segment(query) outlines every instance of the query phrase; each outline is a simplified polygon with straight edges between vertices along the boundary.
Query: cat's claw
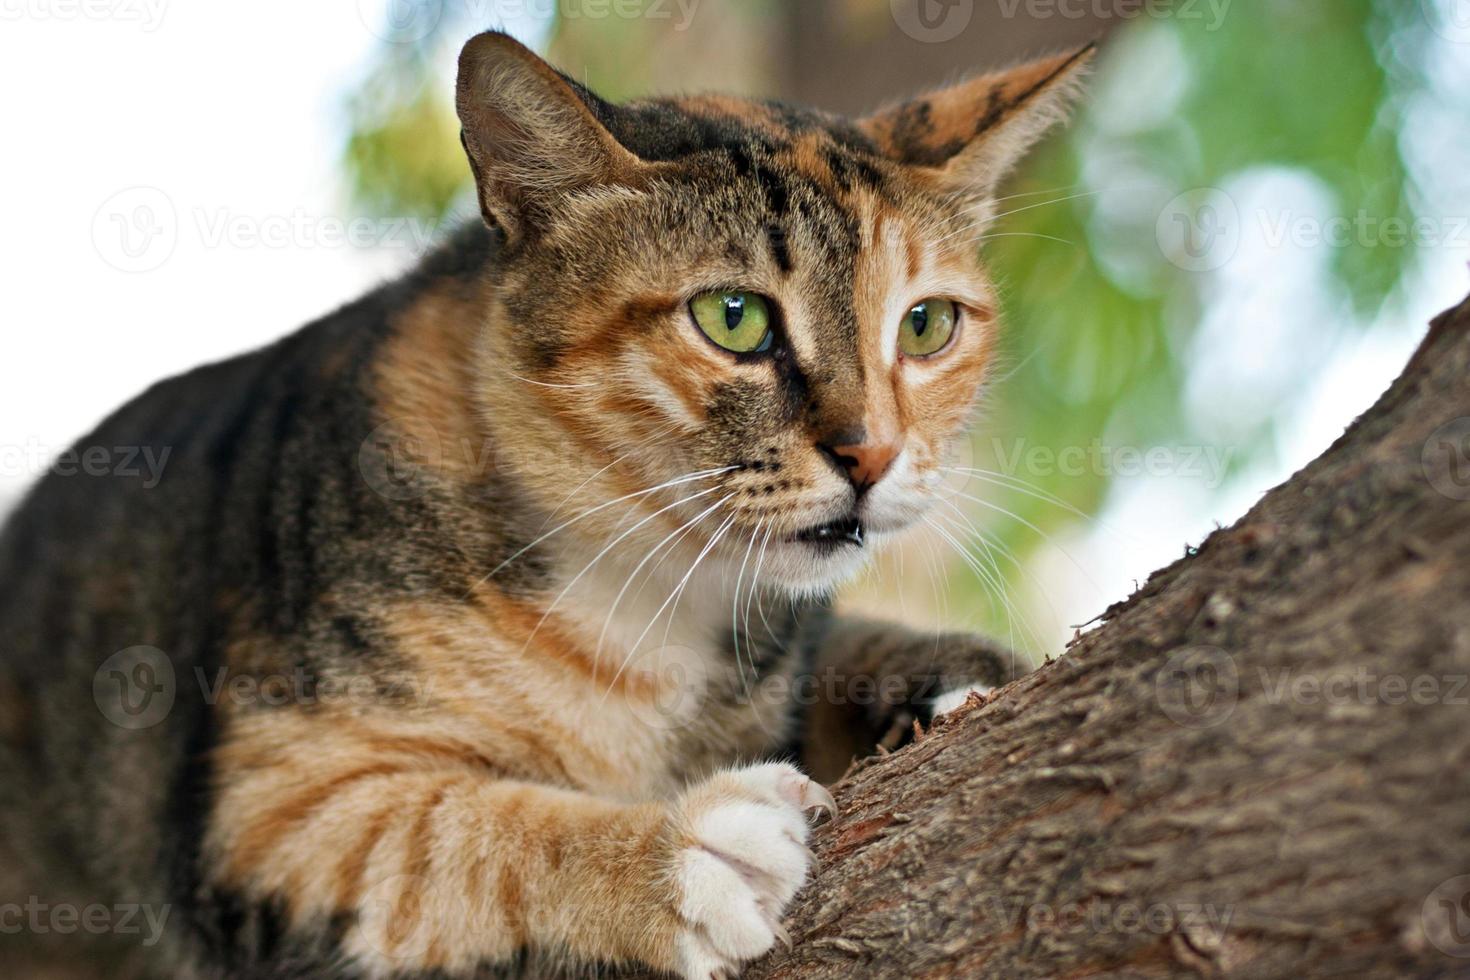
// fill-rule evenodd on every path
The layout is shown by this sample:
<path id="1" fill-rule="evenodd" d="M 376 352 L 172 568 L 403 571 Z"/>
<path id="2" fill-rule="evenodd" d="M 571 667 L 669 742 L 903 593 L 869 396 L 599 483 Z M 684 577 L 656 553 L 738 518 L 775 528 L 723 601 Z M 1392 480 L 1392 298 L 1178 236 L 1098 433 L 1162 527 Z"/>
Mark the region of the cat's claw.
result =
<path id="1" fill-rule="evenodd" d="M 721 773 L 687 790 L 677 805 L 690 843 L 676 855 L 680 920 L 685 924 L 676 941 L 680 975 L 688 980 L 738 976 L 741 965 L 768 952 L 779 941 L 790 946 L 790 938 L 779 917 L 805 880 L 811 864 L 806 809 L 836 809 L 830 794 L 787 763 L 769 763 Z"/>

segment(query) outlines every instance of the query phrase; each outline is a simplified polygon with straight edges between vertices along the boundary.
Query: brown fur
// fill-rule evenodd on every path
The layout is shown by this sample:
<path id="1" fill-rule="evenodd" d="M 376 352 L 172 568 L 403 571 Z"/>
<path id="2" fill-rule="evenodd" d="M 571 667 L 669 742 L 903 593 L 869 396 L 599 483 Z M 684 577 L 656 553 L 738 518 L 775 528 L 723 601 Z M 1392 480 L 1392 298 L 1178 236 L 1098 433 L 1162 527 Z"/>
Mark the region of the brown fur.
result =
<path id="1" fill-rule="evenodd" d="M 265 676 L 305 664 L 319 686 L 364 680 L 363 697 L 279 706 L 225 698 L 209 708 L 199 796 L 207 801 L 189 893 L 230 895 L 254 909 L 275 909 L 300 951 L 340 926 L 319 970 L 354 976 L 438 971 L 454 976 L 531 959 L 560 968 L 630 960 L 690 976 L 732 967 L 750 953 L 701 960 L 720 940 L 687 877 L 714 857 L 710 827 L 738 834 L 745 818 L 809 804 L 821 795 L 785 769 L 731 769 L 808 744 L 808 762 L 829 778 L 900 718 L 950 686 L 1009 678 L 1015 665 L 976 637 L 926 637 L 872 623 L 829 623 L 823 600 L 879 546 L 936 503 L 946 455 L 972 409 L 995 349 L 995 294 L 976 253 L 994 184 L 1059 111 L 1085 58 L 1054 59 L 989 76 L 860 122 L 717 95 L 609 106 L 501 34 L 475 37 L 462 55 L 458 105 L 492 247 L 481 260 L 444 258 L 381 307 L 381 338 L 359 347 L 322 338 L 301 384 L 361 392 L 368 440 L 327 436 L 257 453 L 290 473 L 387 473 L 407 480 L 368 496 L 346 476 L 284 497 L 276 487 L 248 507 L 264 557 L 209 593 L 229 676 Z M 735 356 L 703 336 L 688 314 L 692 296 L 721 288 L 760 293 L 774 309 L 777 339 L 769 353 Z M 897 326 L 914 304 L 936 297 L 958 304 L 962 325 L 948 350 L 922 359 L 898 351 Z M 177 943 L 199 967 L 242 976 L 292 976 L 283 953 L 209 944 L 202 929 Z M 357 429 L 324 409 L 314 417 L 293 387 L 283 409 L 249 408 L 233 432 Z M 902 450 L 871 488 L 851 478 L 838 448 L 880 443 Z M 833 526 L 867 533 L 861 545 L 814 546 L 813 531 Z M 890 700 L 857 697 L 859 675 L 898 680 Z M 775 889 L 760 914 L 774 919 L 788 895 Z M 109 590 L 122 611 L 139 601 L 125 589 Z M 753 889 L 762 873 L 729 859 Z M 813 679 L 814 707 L 792 685 Z"/>

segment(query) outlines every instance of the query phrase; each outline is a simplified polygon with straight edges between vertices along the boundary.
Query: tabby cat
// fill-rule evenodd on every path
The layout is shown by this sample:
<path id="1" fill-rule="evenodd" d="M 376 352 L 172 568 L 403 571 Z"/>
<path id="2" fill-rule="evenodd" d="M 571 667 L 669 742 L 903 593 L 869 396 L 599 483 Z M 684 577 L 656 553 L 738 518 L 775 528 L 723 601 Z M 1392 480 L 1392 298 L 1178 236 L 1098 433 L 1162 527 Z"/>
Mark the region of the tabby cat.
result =
<path id="1" fill-rule="evenodd" d="M 45 917 L 0 933 L 0 960 L 30 964 L 79 954 L 159 977 L 564 976 L 632 963 L 689 979 L 732 976 L 782 938 L 781 914 L 809 874 L 808 811 L 833 809 L 822 783 L 952 691 L 1012 678 L 1012 658 L 969 634 L 931 635 L 830 614 L 830 593 L 937 502 L 951 445 L 974 407 L 996 346 L 996 297 L 976 254 L 1004 174 L 1067 106 L 1091 53 L 1087 50 L 984 76 L 855 122 L 774 103 L 712 96 L 608 104 L 502 33 L 477 35 L 462 51 L 456 103 L 483 216 L 410 273 L 268 348 L 158 383 L 78 444 L 169 451 L 161 479 L 59 472 L 40 481 L 0 537 L 0 906 L 144 908 L 160 928 L 144 941 L 118 926 L 95 951 Z"/>

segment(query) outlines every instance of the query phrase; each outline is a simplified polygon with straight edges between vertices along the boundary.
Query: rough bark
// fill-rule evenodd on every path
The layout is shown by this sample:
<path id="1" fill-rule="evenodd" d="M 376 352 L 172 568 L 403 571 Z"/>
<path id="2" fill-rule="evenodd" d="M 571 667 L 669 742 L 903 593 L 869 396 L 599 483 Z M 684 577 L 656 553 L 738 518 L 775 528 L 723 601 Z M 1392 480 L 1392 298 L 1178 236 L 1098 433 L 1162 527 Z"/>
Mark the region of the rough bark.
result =
<path id="1" fill-rule="evenodd" d="M 1470 976 L 1470 877 L 1470 826 L 1470 306 L 1469 302 L 1438 319 L 1403 375 L 1324 455 L 1261 500 L 1246 516 L 1161 572 L 1042 669 L 945 719 L 915 744 L 856 769 L 835 790 L 842 812 L 815 835 L 820 868 L 787 921 L 796 945 L 749 968 L 748 978 L 1164 977 Z"/>

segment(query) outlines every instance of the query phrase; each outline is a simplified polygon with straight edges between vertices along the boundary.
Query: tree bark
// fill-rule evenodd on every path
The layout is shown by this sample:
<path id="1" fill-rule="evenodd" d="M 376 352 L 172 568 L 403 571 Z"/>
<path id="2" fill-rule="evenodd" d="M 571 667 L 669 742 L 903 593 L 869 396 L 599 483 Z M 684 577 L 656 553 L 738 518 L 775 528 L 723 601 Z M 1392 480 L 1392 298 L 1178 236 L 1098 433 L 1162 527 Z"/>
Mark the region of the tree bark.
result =
<path id="1" fill-rule="evenodd" d="M 748 968 L 746 978 L 877 978 L 1470 976 L 1470 876 L 1470 816 L 1470 365 L 1469 301 L 1439 318 L 1400 379 L 1325 454 L 1104 615 L 1099 626 L 1074 640 L 1066 654 L 982 701 L 977 697 L 908 747 L 860 765 L 835 788 L 841 812 L 814 835 L 820 868 L 786 921 L 796 945 Z"/>

